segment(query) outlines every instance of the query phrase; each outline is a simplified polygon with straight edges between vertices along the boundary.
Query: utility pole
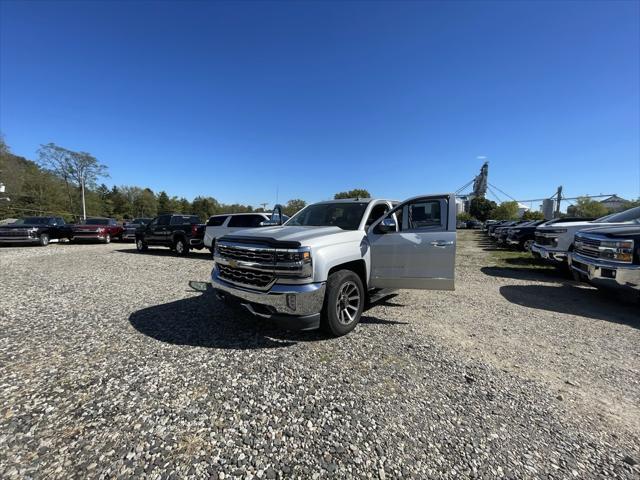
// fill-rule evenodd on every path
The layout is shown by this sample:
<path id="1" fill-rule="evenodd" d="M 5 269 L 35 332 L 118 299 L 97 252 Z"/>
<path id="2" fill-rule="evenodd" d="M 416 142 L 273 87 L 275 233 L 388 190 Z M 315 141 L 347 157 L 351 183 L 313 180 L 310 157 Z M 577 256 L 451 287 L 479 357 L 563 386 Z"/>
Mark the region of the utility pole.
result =
<path id="1" fill-rule="evenodd" d="M 82 199 L 83 215 L 83 219 L 86 220 L 86 213 L 85 194 L 85 183 L 84 172 L 81 176 L 81 185 Z"/>
<path id="2" fill-rule="evenodd" d="M 557 190 L 556 197 L 556 206 L 554 214 L 554 218 L 559 218 L 560 216 L 560 210 L 562 197 L 562 193 L 563 187 L 559 186 Z"/>
<path id="3" fill-rule="evenodd" d="M 263 209 L 263 211 L 266 210 L 266 206 L 269 204 L 265 202 L 266 203 L 262 203 L 258 204 L 261 205 Z"/>

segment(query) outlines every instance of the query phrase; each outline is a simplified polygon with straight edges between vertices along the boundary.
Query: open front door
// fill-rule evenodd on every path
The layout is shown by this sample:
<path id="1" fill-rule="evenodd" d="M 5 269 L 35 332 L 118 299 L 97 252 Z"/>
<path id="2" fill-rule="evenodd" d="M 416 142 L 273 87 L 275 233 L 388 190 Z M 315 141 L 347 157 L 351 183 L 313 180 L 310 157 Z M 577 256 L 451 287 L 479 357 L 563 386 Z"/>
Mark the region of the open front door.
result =
<path id="1" fill-rule="evenodd" d="M 370 286 L 376 288 L 421 289 L 431 289 L 454 290 L 456 234 L 456 219 L 455 194 L 441 194 L 416 197 L 403 202 L 382 218 L 373 223 L 368 232 L 371 265 L 370 276 Z"/>

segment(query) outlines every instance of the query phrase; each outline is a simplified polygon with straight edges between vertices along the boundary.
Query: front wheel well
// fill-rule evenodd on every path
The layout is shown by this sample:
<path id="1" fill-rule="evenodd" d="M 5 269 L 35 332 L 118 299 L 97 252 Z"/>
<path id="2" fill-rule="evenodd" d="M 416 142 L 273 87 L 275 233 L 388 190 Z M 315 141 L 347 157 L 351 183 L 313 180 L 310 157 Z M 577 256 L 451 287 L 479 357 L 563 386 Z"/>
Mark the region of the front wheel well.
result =
<path id="1" fill-rule="evenodd" d="M 361 259 L 337 265 L 331 268 L 328 273 L 327 278 L 333 273 L 342 270 L 351 270 L 359 276 L 361 280 L 366 294 L 368 284 L 366 272 L 366 266 L 365 261 Z"/>

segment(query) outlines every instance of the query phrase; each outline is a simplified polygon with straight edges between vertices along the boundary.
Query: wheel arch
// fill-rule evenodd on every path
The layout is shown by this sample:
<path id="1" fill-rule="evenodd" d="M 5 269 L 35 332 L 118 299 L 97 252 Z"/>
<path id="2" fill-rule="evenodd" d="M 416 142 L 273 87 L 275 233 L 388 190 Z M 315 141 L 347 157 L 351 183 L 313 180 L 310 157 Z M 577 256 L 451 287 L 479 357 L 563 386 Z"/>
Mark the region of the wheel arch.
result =
<path id="1" fill-rule="evenodd" d="M 360 259 L 338 264 L 333 266 L 328 270 L 327 274 L 327 278 L 333 273 L 342 270 L 350 270 L 357 274 L 360 278 L 365 291 L 365 296 L 368 289 L 367 286 L 367 273 L 366 264 L 364 259 Z"/>

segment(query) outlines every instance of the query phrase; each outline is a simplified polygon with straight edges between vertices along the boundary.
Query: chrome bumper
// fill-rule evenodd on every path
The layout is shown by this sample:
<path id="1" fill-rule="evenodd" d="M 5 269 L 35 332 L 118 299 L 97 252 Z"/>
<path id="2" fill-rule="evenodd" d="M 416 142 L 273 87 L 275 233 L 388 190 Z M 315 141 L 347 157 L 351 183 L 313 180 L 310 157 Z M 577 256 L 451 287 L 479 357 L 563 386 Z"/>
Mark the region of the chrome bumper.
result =
<path id="1" fill-rule="evenodd" d="M 520 245 L 520 241 L 519 240 L 515 240 L 511 238 L 507 238 L 506 241 L 507 244 L 510 245 Z"/>
<path id="2" fill-rule="evenodd" d="M 569 264 L 572 270 L 584 275 L 590 283 L 597 285 L 629 289 L 640 291 L 640 265 L 614 263 L 588 257 L 572 252 L 568 257 Z"/>
<path id="3" fill-rule="evenodd" d="M 40 238 L 36 237 L 2 237 L 4 238 L 0 238 L 0 243 L 5 243 L 9 244 L 14 243 L 38 243 Z"/>
<path id="4" fill-rule="evenodd" d="M 567 258 L 567 252 L 548 249 L 535 243 L 531 248 L 531 252 L 536 255 L 546 260 L 559 263 L 565 262 Z"/>
<path id="5" fill-rule="evenodd" d="M 237 300 L 241 305 L 251 313 L 259 317 L 277 320 L 288 328 L 297 329 L 306 329 L 319 328 L 320 314 L 323 306 L 326 286 L 325 282 L 297 285 L 291 285 L 275 284 L 267 291 L 262 292 L 244 288 L 227 282 L 218 276 L 218 271 L 215 266 L 211 276 L 213 289 L 219 295 Z"/>

